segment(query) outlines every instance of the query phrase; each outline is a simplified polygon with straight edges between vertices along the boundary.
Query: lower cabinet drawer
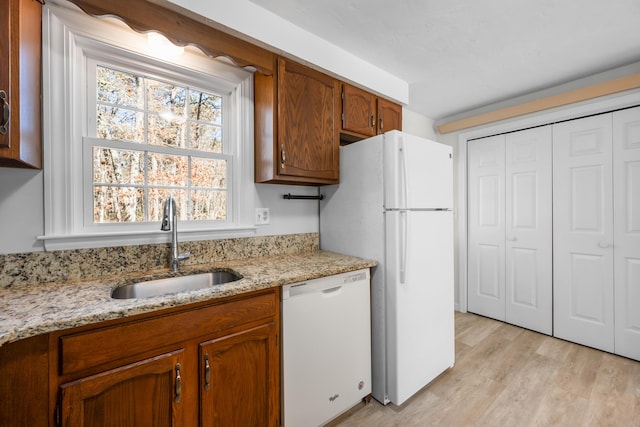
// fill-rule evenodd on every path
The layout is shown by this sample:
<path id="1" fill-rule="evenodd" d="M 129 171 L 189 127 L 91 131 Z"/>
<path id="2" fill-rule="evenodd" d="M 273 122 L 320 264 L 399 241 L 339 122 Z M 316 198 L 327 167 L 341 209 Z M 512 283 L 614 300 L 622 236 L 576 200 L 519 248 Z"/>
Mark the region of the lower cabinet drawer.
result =
<path id="1" fill-rule="evenodd" d="M 276 313 L 278 303 L 275 292 L 271 292 L 250 297 L 189 310 L 135 321 L 118 324 L 93 330 L 64 335 L 59 338 L 60 358 L 60 374 L 65 375 L 77 373 L 117 360 L 133 356 L 201 336 L 224 331 L 239 326 L 264 319 L 272 318 Z"/>

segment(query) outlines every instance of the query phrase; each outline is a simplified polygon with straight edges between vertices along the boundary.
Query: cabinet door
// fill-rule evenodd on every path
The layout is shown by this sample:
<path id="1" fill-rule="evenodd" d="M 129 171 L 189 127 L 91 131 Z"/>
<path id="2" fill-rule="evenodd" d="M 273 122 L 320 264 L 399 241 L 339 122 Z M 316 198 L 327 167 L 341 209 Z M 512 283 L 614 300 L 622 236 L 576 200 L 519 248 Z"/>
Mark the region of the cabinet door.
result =
<path id="1" fill-rule="evenodd" d="M 505 266 L 506 322 L 551 335 L 552 333 L 552 146 L 551 125 L 512 133 L 505 136 L 505 223 L 506 227 L 505 258 Z"/>
<path id="2" fill-rule="evenodd" d="M 62 426 L 75 427 L 81 426 L 92 427 L 106 427 L 179 426 L 183 425 L 183 411 L 182 392 L 184 372 L 183 352 L 180 350 L 68 383 L 61 386 L 61 414 Z"/>
<path id="3" fill-rule="evenodd" d="M 378 99 L 377 103 L 378 129 L 379 134 L 392 130 L 402 130 L 402 106 L 384 99 Z"/>
<path id="4" fill-rule="evenodd" d="M 612 150 L 612 114 L 605 114 L 553 125 L 553 160 L 554 192 L 553 197 L 554 239 L 554 336 L 611 352 L 614 351 L 613 267 Z"/>
<path id="5" fill-rule="evenodd" d="M 0 166 L 17 167 L 40 168 L 42 163 L 41 152 L 41 3 L 33 0 L 3 0 L 0 5 L 0 88 L 3 100 L 0 100 L 0 149 Z M 3 120 L 10 110 L 8 121 Z"/>
<path id="6" fill-rule="evenodd" d="M 329 183 L 336 183 L 339 176 L 339 135 L 334 125 L 335 114 L 334 109 L 334 99 L 337 87 L 336 81 L 331 77 L 296 63 L 280 58 L 278 62 L 278 154 L 279 174 L 305 178 L 316 178 L 325 180 Z"/>
<path id="7" fill-rule="evenodd" d="M 49 412 L 47 395 L 49 391 L 48 387 L 49 369 L 48 363 L 49 355 L 48 334 L 43 334 L 13 342 L 3 344 L 0 349 L 0 427 L 45 427 L 49 425 Z"/>
<path id="8" fill-rule="evenodd" d="M 505 161 L 505 136 L 501 135 L 476 141 L 469 144 L 468 155 L 469 180 L 468 185 L 468 225 L 469 231 L 468 254 L 468 311 L 505 321 L 505 223 L 504 219 L 505 203 L 504 195 Z"/>
<path id="9" fill-rule="evenodd" d="M 279 426 L 279 353 L 276 325 L 272 323 L 226 337 L 202 343 L 200 347 L 200 372 L 201 426 Z"/>
<path id="10" fill-rule="evenodd" d="M 342 129 L 348 131 L 357 133 L 366 136 L 374 136 L 376 133 L 376 119 L 375 115 L 376 109 L 376 98 L 373 94 L 344 83 L 342 86 L 342 98 L 343 102 L 342 113 Z"/>
<path id="11" fill-rule="evenodd" d="M 640 197 L 640 107 L 613 113 L 613 124 L 614 146 L 613 152 L 614 194 L 614 225 L 615 313 L 615 353 L 638 360 L 640 360 Z"/>

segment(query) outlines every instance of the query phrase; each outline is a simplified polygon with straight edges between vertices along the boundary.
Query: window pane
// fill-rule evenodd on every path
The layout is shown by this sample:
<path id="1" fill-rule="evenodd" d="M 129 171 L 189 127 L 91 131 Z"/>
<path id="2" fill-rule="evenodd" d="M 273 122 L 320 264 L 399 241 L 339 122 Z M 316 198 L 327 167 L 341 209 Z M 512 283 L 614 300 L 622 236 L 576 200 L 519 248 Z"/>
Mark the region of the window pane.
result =
<path id="1" fill-rule="evenodd" d="M 186 187 L 188 183 L 188 161 L 186 156 L 181 156 L 167 155 L 148 152 L 148 184 L 155 185 L 179 187 Z"/>
<path id="2" fill-rule="evenodd" d="M 128 141 L 144 143 L 144 114 L 128 109 L 98 105 L 97 108 L 97 137 L 109 140 L 117 140 Z"/>
<path id="3" fill-rule="evenodd" d="M 123 184 L 144 184 L 144 152 L 140 151 L 119 150 L 100 147 L 93 147 L 93 183 Z"/>
<path id="4" fill-rule="evenodd" d="M 115 223 L 144 221 L 144 192 L 142 188 L 124 187 L 102 186 L 93 186 L 94 213 L 94 223 Z"/>
<path id="5" fill-rule="evenodd" d="M 226 211 L 226 201 L 227 193 L 223 191 L 194 190 L 192 193 L 192 220 L 226 220 L 227 216 Z"/>
<path id="6" fill-rule="evenodd" d="M 147 79 L 148 91 L 148 110 L 166 114 L 172 117 L 179 117 L 185 120 L 186 109 L 186 88 L 150 79 Z"/>
<path id="7" fill-rule="evenodd" d="M 222 121 L 222 99 L 220 96 L 194 90 L 190 90 L 189 105 L 189 119 L 221 125 Z"/>
<path id="8" fill-rule="evenodd" d="M 218 153 L 222 153 L 222 130 L 219 126 L 202 124 L 202 123 L 191 122 L 190 127 L 190 144 L 191 148 L 203 151 Z"/>
<path id="9" fill-rule="evenodd" d="M 200 187 L 222 189 L 226 188 L 226 179 L 227 167 L 226 160 L 196 158 L 192 158 L 191 171 L 191 185 L 194 187 Z"/>
<path id="10" fill-rule="evenodd" d="M 160 116 L 153 114 L 149 114 L 148 137 L 149 144 L 162 146 L 175 147 L 185 147 L 185 130 L 186 126 L 184 121 L 166 120 Z"/>
<path id="11" fill-rule="evenodd" d="M 183 190 L 158 188 L 149 188 L 149 221 L 161 221 L 163 213 L 163 205 L 167 196 L 171 194 L 174 198 L 176 202 L 178 220 L 188 220 L 188 201 L 187 190 Z"/>
<path id="12" fill-rule="evenodd" d="M 108 103 L 121 106 L 132 107 L 140 109 L 144 108 L 144 95 L 143 78 L 132 74 L 119 71 L 100 66 L 97 66 L 97 98 L 99 103 Z"/>
<path id="13" fill-rule="evenodd" d="M 96 136 L 102 139 L 150 144 L 138 150 L 129 146 L 125 149 L 93 146 L 92 169 L 94 206 L 94 221 L 98 223 L 146 221 L 152 222 L 161 221 L 164 199 L 171 193 L 176 200 L 179 219 L 184 220 L 227 220 L 227 186 L 228 160 L 212 159 L 191 156 L 192 150 L 221 154 L 223 150 L 223 134 L 222 119 L 223 97 L 213 92 L 194 90 L 179 82 L 164 82 L 141 73 L 137 74 L 97 65 L 96 74 L 97 105 Z"/>

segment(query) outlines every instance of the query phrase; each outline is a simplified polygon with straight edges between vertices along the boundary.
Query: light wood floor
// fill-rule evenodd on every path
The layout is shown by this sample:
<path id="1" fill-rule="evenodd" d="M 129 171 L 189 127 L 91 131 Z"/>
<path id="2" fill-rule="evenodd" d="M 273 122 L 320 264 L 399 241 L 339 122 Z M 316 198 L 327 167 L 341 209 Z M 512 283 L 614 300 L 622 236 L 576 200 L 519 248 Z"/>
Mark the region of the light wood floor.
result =
<path id="1" fill-rule="evenodd" d="M 373 400 L 332 423 L 337 426 L 437 426 L 442 427 L 467 426 L 515 427 L 536 426 L 595 426 L 640 427 L 640 362 L 592 349 L 472 314 L 456 313 L 456 364 L 401 406 L 390 405 L 384 406 Z"/>

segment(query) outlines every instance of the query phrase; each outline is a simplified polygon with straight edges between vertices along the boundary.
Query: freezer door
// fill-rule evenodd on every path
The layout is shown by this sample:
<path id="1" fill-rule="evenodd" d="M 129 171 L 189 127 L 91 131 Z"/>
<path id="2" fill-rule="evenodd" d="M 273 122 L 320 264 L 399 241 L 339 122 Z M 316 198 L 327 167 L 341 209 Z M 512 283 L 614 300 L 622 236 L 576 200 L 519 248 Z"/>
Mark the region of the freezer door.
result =
<path id="1" fill-rule="evenodd" d="M 391 211 L 385 213 L 387 238 L 386 267 L 387 399 L 398 406 L 454 363 L 453 215 L 451 211 Z"/>
<path id="2" fill-rule="evenodd" d="M 396 131 L 385 133 L 384 148 L 385 209 L 418 209 L 453 208 L 453 167 L 452 150 L 450 146 Z"/>

